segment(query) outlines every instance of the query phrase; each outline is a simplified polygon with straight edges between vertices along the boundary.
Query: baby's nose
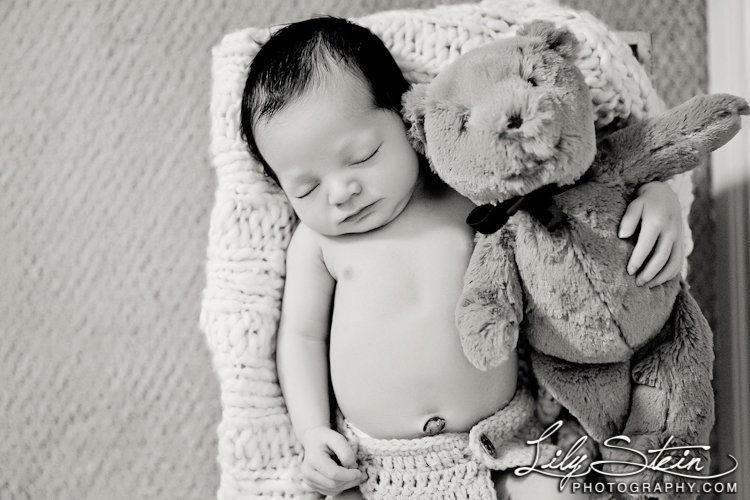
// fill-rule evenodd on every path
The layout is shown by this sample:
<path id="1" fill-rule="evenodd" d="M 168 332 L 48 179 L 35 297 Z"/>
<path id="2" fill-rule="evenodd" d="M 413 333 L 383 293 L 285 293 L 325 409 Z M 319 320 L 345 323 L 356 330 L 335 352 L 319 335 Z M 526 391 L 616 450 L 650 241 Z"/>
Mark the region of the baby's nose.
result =
<path id="1" fill-rule="evenodd" d="M 353 197 L 361 192 L 361 186 L 355 180 L 351 180 L 347 181 L 333 183 L 329 190 L 329 204 L 338 206 L 343 205 Z"/>

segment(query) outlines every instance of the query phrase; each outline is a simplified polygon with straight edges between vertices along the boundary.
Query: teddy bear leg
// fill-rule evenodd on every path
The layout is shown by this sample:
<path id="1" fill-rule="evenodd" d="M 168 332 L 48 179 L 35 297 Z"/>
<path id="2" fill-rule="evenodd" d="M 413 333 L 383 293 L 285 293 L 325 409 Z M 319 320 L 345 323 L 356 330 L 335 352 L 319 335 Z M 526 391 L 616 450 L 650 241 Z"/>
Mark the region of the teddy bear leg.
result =
<path id="1" fill-rule="evenodd" d="M 674 339 L 669 352 L 673 361 L 671 365 L 673 373 L 671 379 L 673 383 L 669 405 L 666 432 L 692 445 L 708 445 L 709 436 L 714 423 L 714 395 L 712 386 L 714 354 L 713 349 L 713 334 L 696 301 L 688 291 L 687 286 L 683 283 L 675 303 L 675 313 L 673 323 Z"/>
<path id="2" fill-rule="evenodd" d="M 631 397 L 631 409 L 626 426 L 619 436 L 601 445 L 601 455 L 605 462 L 603 469 L 610 479 L 628 485 L 632 483 L 641 490 L 640 485 L 647 483 L 652 486 L 658 483 L 664 483 L 662 473 L 643 468 L 644 462 L 648 462 L 651 457 L 647 450 L 655 450 L 659 448 L 663 428 L 667 413 L 667 399 L 663 390 L 643 385 L 634 385 Z M 622 497 L 635 499 L 656 497 L 632 495 Z M 649 490 L 655 489 L 650 486 Z"/>
<path id="3" fill-rule="evenodd" d="M 665 452 L 662 457 L 675 457 L 659 470 L 646 470 L 636 476 L 626 477 L 624 481 L 671 483 L 670 491 L 690 491 L 687 482 L 698 484 L 696 480 L 669 473 L 670 467 L 680 460 L 687 469 L 672 467 L 672 471 L 693 475 L 708 474 L 710 457 L 707 450 L 698 446 L 708 446 L 710 432 L 714 422 L 714 397 L 711 385 L 713 358 L 713 346 L 711 330 L 698 305 L 683 284 L 675 303 L 673 313 L 660 335 L 661 344 L 643 347 L 639 352 L 647 354 L 634 365 L 633 372 L 634 387 L 630 414 L 623 434 L 632 439 L 628 447 L 647 454 L 649 450 L 660 450 L 663 446 L 676 447 L 690 447 L 687 455 L 680 449 Z M 623 459 L 625 453 L 632 462 L 634 454 L 619 450 L 602 449 L 604 459 Z M 659 498 L 691 498 L 683 495 L 666 495 Z M 649 460 L 655 457 L 649 454 Z"/>
<path id="4" fill-rule="evenodd" d="M 532 356 L 532 368 L 540 385 L 545 387 L 581 424 L 588 434 L 597 441 L 601 441 L 619 432 L 625 423 L 630 403 L 630 362 L 606 364 L 596 364 L 588 365 L 571 363 L 533 351 Z"/>

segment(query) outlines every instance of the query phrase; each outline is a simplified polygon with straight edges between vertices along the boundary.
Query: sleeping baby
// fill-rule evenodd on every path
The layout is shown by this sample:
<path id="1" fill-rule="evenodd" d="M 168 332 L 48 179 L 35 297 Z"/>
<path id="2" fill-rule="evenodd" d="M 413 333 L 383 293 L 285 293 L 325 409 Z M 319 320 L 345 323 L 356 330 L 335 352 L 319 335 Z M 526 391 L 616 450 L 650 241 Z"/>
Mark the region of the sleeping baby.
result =
<path id="1" fill-rule="evenodd" d="M 401 97 L 410 86 L 381 40 L 367 30 L 341 18 L 316 18 L 286 26 L 271 37 L 254 58 L 247 79 L 241 109 L 242 130 L 253 154 L 283 191 L 300 219 L 287 251 L 287 271 L 277 343 L 278 377 L 295 432 L 305 450 L 301 472 L 306 483 L 320 493 L 354 498 L 524 498 L 523 489 L 533 488 L 535 498 L 577 498 L 558 491 L 557 482 L 537 474 L 518 479 L 505 471 L 531 463 L 536 449 L 524 443 L 542 430 L 534 418 L 534 401 L 528 390 L 517 382 L 517 356 L 488 371 L 476 370 L 464 356 L 453 317 L 473 247 L 474 233 L 464 220 L 475 205 L 440 182 L 411 147 L 400 115 Z M 672 244 L 650 255 L 655 239 L 636 246 L 630 265 L 643 268 L 641 282 L 663 281 L 677 275 L 682 260 L 680 206 L 670 188 L 660 182 L 644 185 L 621 223 L 632 233 L 639 222 Z M 338 427 L 331 424 L 331 390 L 344 419 Z"/>

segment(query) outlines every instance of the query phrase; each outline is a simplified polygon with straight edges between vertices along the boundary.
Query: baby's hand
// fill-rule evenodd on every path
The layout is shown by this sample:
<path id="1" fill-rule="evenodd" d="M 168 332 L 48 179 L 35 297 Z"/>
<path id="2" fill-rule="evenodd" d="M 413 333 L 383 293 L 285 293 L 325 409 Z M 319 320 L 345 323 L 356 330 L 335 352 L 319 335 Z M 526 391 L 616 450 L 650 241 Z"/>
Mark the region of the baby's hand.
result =
<path id="1" fill-rule="evenodd" d="M 627 238 L 633 235 L 640 221 L 640 230 L 635 248 L 627 265 L 627 272 L 631 275 L 640 270 L 636 282 L 639 287 L 646 284 L 650 287 L 659 285 L 677 276 L 680 272 L 684 258 L 683 229 L 680 203 L 674 191 L 667 185 L 661 182 L 650 182 L 638 188 L 638 196 L 628 207 L 620 223 L 619 238 Z"/>
<path id="2" fill-rule="evenodd" d="M 301 470 L 304 481 L 313 489 L 324 495 L 334 495 L 358 485 L 366 479 L 365 475 L 357 469 L 355 455 L 345 438 L 339 433 L 325 426 L 318 426 L 306 430 L 302 437 L 302 444 L 304 448 L 304 457 Z"/>

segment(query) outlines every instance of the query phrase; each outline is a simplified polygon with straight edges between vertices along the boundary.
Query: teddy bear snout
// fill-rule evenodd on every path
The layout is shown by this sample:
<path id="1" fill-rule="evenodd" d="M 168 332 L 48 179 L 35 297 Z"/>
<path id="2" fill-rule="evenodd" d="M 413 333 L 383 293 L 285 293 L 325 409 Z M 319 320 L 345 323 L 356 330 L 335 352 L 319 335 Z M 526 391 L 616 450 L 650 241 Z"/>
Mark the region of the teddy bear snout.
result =
<path id="1" fill-rule="evenodd" d="M 515 129 L 520 128 L 523 123 L 523 119 L 519 113 L 515 113 L 510 115 L 507 121 L 507 128 L 511 129 Z"/>
<path id="2" fill-rule="evenodd" d="M 528 117 L 530 96 L 528 87 L 522 81 L 505 81 L 494 85 L 489 91 L 490 95 L 489 99 L 483 99 L 480 105 L 474 105 L 472 111 L 469 125 L 475 129 L 502 135 L 515 132 L 522 128 L 527 121 Z"/>
<path id="3" fill-rule="evenodd" d="M 508 109 L 498 106 L 493 108 L 475 109 L 470 113 L 466 114 L 464 125 L 466 129 L 502 136 L 508 133 L 515 135 L 523 126 L 525 119 L 523 111 L 516 108 Z"/>
<path id="4" fill-rule="evenodd" d="M 508 133 L 512 135 L 516 135 L 523 125 L 525 121 L 524 113 L 521 110 L 513 109 L 514 110 L 502 111 L 497 112 L 491 120 L 488 121 L 492 124 L 488 128 L 500 137 Z"/>

